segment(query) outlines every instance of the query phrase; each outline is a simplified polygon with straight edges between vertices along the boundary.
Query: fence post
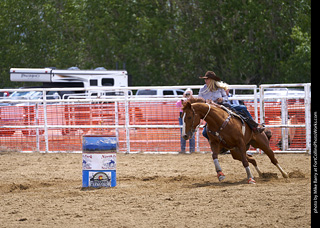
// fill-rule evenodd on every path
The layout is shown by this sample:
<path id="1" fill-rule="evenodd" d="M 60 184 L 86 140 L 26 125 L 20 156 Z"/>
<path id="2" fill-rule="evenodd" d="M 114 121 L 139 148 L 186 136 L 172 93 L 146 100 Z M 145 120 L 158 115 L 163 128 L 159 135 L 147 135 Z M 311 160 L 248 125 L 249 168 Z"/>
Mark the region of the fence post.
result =
<path id="1" fill-rule="evenodd" d="M 129 107 L 128 98 L 128 89 L 124 89 L 125 101 L 125 122 L 126 138 L 127 152 L 125 153 L 130 153 L 130 131 L 129 127 L 130 121 L 129 109 L 128 105 Z"/>
<path id="2" fill-rule="evenodd" d="M 282 98 L 280 102 L 281 102 L 281 124 L 286 125 L 288 124 L 288 112 L 287 99 Z M 281 134 L 282 140 L 281 138 L 282 146 L 282 150 L 285 151 L 288 149 L 288 128 L 282 128 L 281 130 Z"/>
<path id="3" fill-rule="evenodd" d="M 306 134 L 306 152 L 310 154 L 311 154 L 311 104 L 311 98 L 310 96 L 309 98 L 310 90 L 311 83 L 306 83 L 305 85 L 304 83 L 305 99 L 305 116 Z"/>
<path id="4" fill-rule="evenodd" d="M 257 88 L 255 85 L 254 92 L 254 110 L 255 120 L 258 124 L 259 121 L 257 120 L 259 119 L 258 114 L 258 110 L 257 95 Z"/>
<path id="5" fill-rule="evenodd" d="M 262 123 L 266 122 L 264 120 L 264 114 L 265 116 L 264 109 L 264 88 L 261 84 L 259 87 L 260 93 L 260 122 Z"/>
<path id="6" fill-rule="evenodd" d="M 116 130 L 116 137 L 118 143 L 119 141 L 119 127 L 118 129 L 119 123 L 119 116 L 118 105 L 118 101 L 115 101 L 115 107 L 114 105 L 115 111 L 115 125 L 117 126 L 115 130 Z M 120 148 L 117 148 L 117 153 L 119 149 Z"/>
<path id="7" fill-rule="evenodd" d="M 44 127 L 45 143 L 45 152 L 48 153 L 49 151 L 49 146 L 48 133 L 48 129 L 47 112 L 47 105 L 46 92 L 44 88 L 43 91 L 43 104 L 44 108 L 43 106 L 44 112 Z"/>
<path id="8" fill-rule="evenodd" d="M 37 152 L 40 152 L 40 134 L 38 126 L 36 129 L 36 140 Z M 39 125 L 40 121 L 39 120 L 39 103 L 36 103 L 35 106 L 36 116 L 36 120 L 35 124 L 38 125 Z"/>

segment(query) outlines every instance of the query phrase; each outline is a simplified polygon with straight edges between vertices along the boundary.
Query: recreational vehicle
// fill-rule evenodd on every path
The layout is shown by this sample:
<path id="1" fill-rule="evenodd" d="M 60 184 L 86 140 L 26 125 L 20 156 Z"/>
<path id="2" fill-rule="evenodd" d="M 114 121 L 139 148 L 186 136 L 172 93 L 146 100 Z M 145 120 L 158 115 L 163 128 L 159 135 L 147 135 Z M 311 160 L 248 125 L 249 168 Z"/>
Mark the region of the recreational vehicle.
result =
<path id="1" fill-rule="evenodd" d="M 74 67 L 67 70 L 63 70 L 52 68 L 10 68 L 10 81 L 31 82 L 42 82 L 44 87 L 50 88 L 65 87 L 81 87 L 86 89 L 94 87 L 99 87 L 104 89 L 104 90 L 108 87 L 127 87 L 129 84 L 129 77 L 126 70 L 107 70 L 102 67 L 97 68 L 94 70 L 82 70 Z M 101 91 L 96 91 L 93 93 L 97 94 L 97 92 L 101 95 Z M 86 91 L 87 94 L 91 94 L 92 92 Z"/>

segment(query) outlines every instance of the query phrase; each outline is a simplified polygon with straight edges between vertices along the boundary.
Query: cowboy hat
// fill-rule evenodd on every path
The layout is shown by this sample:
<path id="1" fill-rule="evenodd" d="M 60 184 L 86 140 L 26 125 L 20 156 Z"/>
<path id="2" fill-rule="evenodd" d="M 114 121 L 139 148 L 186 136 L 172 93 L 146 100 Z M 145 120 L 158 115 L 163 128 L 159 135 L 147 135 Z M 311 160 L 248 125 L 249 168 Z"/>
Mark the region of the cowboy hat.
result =
<path id="1" fill-rule="evenodd" d="M 198 78 L 205 79 L 210 78 L 216 81 L 221 81 L 221 79 L 217 76 L 216 75 L 213 71 L 207 71 L 205 75 L 206 76 L 201 76 Z"/>

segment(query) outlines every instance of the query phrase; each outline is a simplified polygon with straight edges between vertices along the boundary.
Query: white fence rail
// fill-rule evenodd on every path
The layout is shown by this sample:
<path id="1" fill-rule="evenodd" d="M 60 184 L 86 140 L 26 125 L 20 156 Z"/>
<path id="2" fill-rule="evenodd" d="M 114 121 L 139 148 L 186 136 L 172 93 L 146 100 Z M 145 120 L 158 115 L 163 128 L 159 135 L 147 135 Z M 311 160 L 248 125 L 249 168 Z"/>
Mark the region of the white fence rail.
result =
<path id="1" fill-rule="evenodd" d="M 132 95 L 136 90 L 147 89 L 188 89 L 199 90 L 202 86 L 197 86 L 145 87 L 130 87 L 108 88 L 108 92 L 113 91 L 121 96 L 102 96 L 98 97 L 73 94 L 66 96 L 56 96 L 54 100 L 49 93 L 74 91 L 85 94 L 82 88 L 53 88 L 17 89 L 13 91 L 23 92 L 38 91 L 42 96 L 29 98 L 21 97 L 14 99 L 4 97 L 0 99 L 0 139 L 1 147 L 12 148 L 22 151 L 69 152 L 80 152 L 82 135 L 86 134 L 105 135 L 116 135 L 119 143 L 119 152 L 133 153 L 137 152 L 154 153 L 175 153 L 180 150 L 180 126 L 178 122 L 179 109 L 175 107 L 175 103 L 182 97 L 165 96 L 161 97 L 153 96 L 138 96 Z M 259 93 L 256 85 L 230 85 L 230 91 L 233 95 L 229 100 L 243 100 L 248 109 L 257 121 L 264 122 L 274 131 L 274 140 L 270 142 L 275 152 L 309 152 L 311 143 L 310 128 L 311 123 L 310 118 L 311 84 L 284 84 L 280 85 L 261 85 Z M 269 94 L 267 88 L 285 88 L 300 87 L 304 90 L 298 94 L 287 93 L 282 96 Z M 198 132 L 196 136 L 196 152 L 209 152 L 210 148 L 205 138 Z M 98 90 L 104 92 L 102 88 L 90 88 L 91 94 Z"/>

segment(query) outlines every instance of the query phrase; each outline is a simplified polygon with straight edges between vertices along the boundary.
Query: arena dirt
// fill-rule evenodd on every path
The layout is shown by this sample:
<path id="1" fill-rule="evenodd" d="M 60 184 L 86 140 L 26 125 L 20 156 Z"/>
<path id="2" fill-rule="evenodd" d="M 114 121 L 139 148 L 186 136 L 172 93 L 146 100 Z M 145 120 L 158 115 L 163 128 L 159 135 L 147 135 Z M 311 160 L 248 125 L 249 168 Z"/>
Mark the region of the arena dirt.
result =
<path id="1" fill-rule="evenodd" d="M 174 155 L 155 155 L 137 154 L 133 155 L 117 154 L 117 184 L 116 188 L 100 189 L 82 189 L 82 161 L 81 154 L 44 154 L 36 153 L 26 154 L 14 152 L 0 152 L 0 227 L 128 227 L 272 227 L 310 227 L 311 223 L 310 174 L 310 156 L 302 154 L 298 155 L 276 155 L 284 169 L 290 174 L 291 178 L 285 180 L 278 170 L 273 166 L 265 155 L 254 155 L 262 171 L 267 174 L 262 178 L 256 178 L 257 185 L 247 185 L 245 179 L 245 171 L 241 163 L 232 159 L 230 155 L 220 155 L 220 163 L 226 176 L 224 183 L 218 183 L 210 154 Z"/>

